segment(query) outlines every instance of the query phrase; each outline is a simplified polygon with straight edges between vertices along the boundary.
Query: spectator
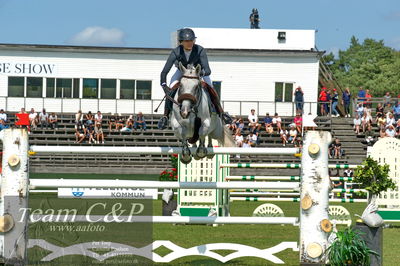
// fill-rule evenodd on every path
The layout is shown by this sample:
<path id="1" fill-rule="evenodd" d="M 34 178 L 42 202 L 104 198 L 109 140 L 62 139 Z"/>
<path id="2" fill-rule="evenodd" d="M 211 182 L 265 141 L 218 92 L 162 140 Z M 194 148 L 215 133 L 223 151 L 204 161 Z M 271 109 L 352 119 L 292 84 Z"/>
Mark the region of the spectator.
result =
<path id="1" fill-rule="evenodd" d="M 91 112 L 90 110 L 85 116 L 86 124 L 86 125 L 90 125 L 94 123 L 94 117 L 92 113 Z"/>
<path id="2" fill-rule="evenodd" d="M 338 105 L 339 96 L 336 89 L 334 87 L 333 91 L 332 96 L 331 102 L 332 100 L 332 116 L 338 117 L 339 115 L 338 111 L 336 109 L 337 103 Z"/>
<path id="3" fill-rule="evenodd" d="M 15 125 L 20 127 L 21 128 L 27 128 L 28 130 L 28 132 L 30 132 L 30 128 L 29 113 L 28 115 L 25 111 L 25 108 L 21 108 L 21 111 L 17 114 L 16 115 L 17 119 L 18 119 L 15 123 Z"/>
<path id="4" fill-rule="evenodd" d="M 294 119 L 294 123 L 296 127 L 297 132 L 300 134 L 302 133 L 302 118 L 301 114 L 297 113 Z"/>
<path id="5" fill-rule="evenodd" d="M 275 126 L 277 130 L 277 132 L 280 132 L 282 129 L 281 123 L 282 121 L 278 114 L 279 113 L 275 113 L 274 118 L 273 116 L 272 122 L 273 126 Z"/>
<path id="6" fill-rule="evenodd" d="M 296 112 L 303 113 L 304 97 L 304 91 L 303 93 L 301 86 L 297 87 L 294 93 L 295 98 Z"/>
<path id="7" fill-rule="evenodd" d="M 98 110 L 95 116 L 94 115 L 94 120 L 96 125 L 99 124 L 101 125 L 102 123 L 103 116 L 101 112 L 99 111 Z"/>
<path id="8" fill-rule="evenodd" d="M 400 119 L 398 119 L 396 123 L 396 129 L 395 127 L 396 133 L 399 137 L 400 133 Z"/>
<path id="9" fill-rule="evenodd" d="M 242 148 L 251 148 L 251 146 L 248 139 L 246 139 L 248 138 L 244 139 L 242 146 Z"/>
<path id="10" fill-rule="evenodd" d="M 361 87 L 360 86 L 359 91 L 357 96 L 358 98 L 358 102 L 364 102 L 366 95 L 366 94 L 365 90 Z"/>
<path id="11" fill-rule="evenodd" d="M 243 137 L 240 131 L 239 131 L 235 137 L 235 142 L 238 147 L 242 147 L 243 141 Z"/>
<path id="12" fill-rule="evenodd" d="M 41 114 L 40 112 L 39 117 L 41 129 L 43 129 L 44 125 L 45 126 L 47 130 L 49 126 L 49 114 L 45 111 L 47 110 L 43 108 Z"/>
<path id="13" fill-rule="evenodd" d="M 301 136 L 297 136 L 296 140 L 295 138 L 294 146 L 297 148 L 301 149 L 303 144 L 303 142 Z"/>
<path id="14" fill-rule="evenodd" d="M 57 130 L 58 128 L 58 118 L 57 116 L 53 111 L 49 117 L 49 124 L 50 128 Z"/>
<path id="15" fill-rule="evenodd" d="M 381 128 L 379 132 L 379 137 L 382 138 L 386 137 L 386 128 Z"/>
<path id="16" fill-rule="evenodd" d="M 283 147 L 285 147 L 287 143 L 287 141 L 288 131 L 283 127 L 282 126 L 279 132 L 280 136 L 280 137 L 282 141 Z"/>
<path id="17" fill-rule="evenodd" d="M 83 124 L 83 115 L 81 110 L 77 110 L 79 111 L 75 114 L 75 124 L 79 123 Z"/>
<path id="18" fill-rule="evenodd" d="M 75 135 L 76 139 L 75 143 L 82 143 L 85 138 L 86 134 L 86 129 L 84 125 L 80 122 L 77 122 L 75 125 Z"/>
<path id="19" fill-rule="evenodd" d="M 272 134 L 273 132 L 273 128 L 272 123 L 273 123 L 272 119 L 269 115 L 269 113 L 266 113 L 266 115 L 264 119 L 264 123 L 266 131 L 266 133 Z"/>
<path id="20" fill-rule="evenodd" d="M 30 125 L 32 129 L 36 129 L 37 127 L 38 121 L 39 121 L 37 112 L 34 111 L 34 108 L 31 108 L 31 110 L 29 114 L 29 119 Z"/>
<path id="21" fill-rule="evenodd" d="M 360 127 L 362 122 L 361 119 L 357 113 L 356 116 L 353 121 L 354 126 L 354 130 L 357 135 L 361 134 L 360 133 Z"/>
<path id="22" fill-rule="evenodd" d="M 383 116 L 384 112 L 384 108 L 381 103 L 378 103 L 377 107 L 376 108 L 376 115 L 377 117 L 382 116 Z"/>
<path id="23" fill-rule="evenodd" d="M 241 119 L 240 117 L 239 122 L 237 126 L 237 130 L 236 134 L 238 134 L 238 133 L 243 131 L 245 124 L 244 126 L 244 122 L 242 118 Z"/>
<path id="24" fill-rule="evenodd" d="M 117 129 L 117 114 L 113 114 L 115 115 L 111 115 L 109 121 L 109 132 L 111 132 L 112 130 L 113 125 L 116 131 Z"/>
<path id="25" fill-rule="evenodd" d="M 142 131 L 146 131 L 146 122 L 144 117 L 143 116 L 142 112 L 139 112 L 137 116 L 135 117 L 134 126 L 135 131 L 139 125 L 142 129 Z"/>
<path id="26" fill-rule="evenodd" d="M 101 125 L 101 123 L 96 123 L 94 130 L 95 131 L 96 139 L 95 143 L 100 144 L 100 140 L 103 145 L 104 143 L 104 135 Z"/>
<path id="27" fill-rule="evenodd" d="M 327 115 L 328 111 L 327 110 L 327 104 L 328 100 L 327 95 L 327 91 L 326 87 L 322 87 L 321 91 L 319 96 L 320 108 L 321 115 Z"/>
<path id="28" fill-rule="evenodd" d="M 132 132 L 133 128 L 133 117 L 134 116 L 130 115 L 126 122 L 125 127 L 124 126 L 121 130 L 121 132 Z"/>
<path id="29" fill-rule="evenodd" d="M 123 117 L 119 114 L 116 118 L 116 125 L 115 127 L 116 131 L 121 130 L 122 130 L 122 129 L 124 126 L 125 121 L 124 121 Z"/>
<path id="30" fill-rule="evenodd" d="M 368 146 L 371 146 L 374 142 L 375 141 L 374 138 L 374 133 L 371 129 L 371 131 L 368 131 L 365 136 L 365 140 Z"/>
<path id="31" fill-rule="evenodd" d="M 388 113 L 388 117 L 386 121 L 386 127 L 390 126 L 391 125 L 395 125 L 396 123 L 396 121 L 393 114 L 392 113 Z"/>
<path id="32" fill-rule="evenodd" d="M 254 131 L 250 131 L 249 135 L 246 138 L 252 147 L 255 147 L 257 143 L 257 135 L 252 132 Z"/>
<path id="33" fill-rule="evenodd" d="M 333 156 L 338 159 L 342 157 L 343 152 L 342 148 L 342 144 L 341 144 L 339 139 L 337 137 L 333 143 L 333 149 L 334 153 Z"/>
<path id="34" fill-rule="evenodd" d="M 237 116 L 233 116 L 233 118 L 232 123 L 228 125 L 228 127 L 233 133 L 234 136 L 237 130 L 237 127 L 239 123 L 238 121 L 240 120 L 237 118 L 235 117 Z"/>
<path id="35" fill-rule="evenodd" d="M 91 144 L 93 140 L 93 143 L 96 143 L 94 137 L 95 133 L 94 128 L 95 127 L 93 123 L 88 123 L 87 125 L 86 136 L 88 140 L 88 143 Z"/>
<path id="36" fill-rule="evenodd" d="M 370 116 L 369 112 L 365 111 L 361 119 L 362 129 L 362 130 L 364 134 L 366 130 L 370 130 L 371 125 L 372 121 L 372 117 Z"/>
<path id="37" fill-rule="evenodd" d="M 363 103 L 358 103 L 356 110 L 356 113 L 360 116 L 358 117 L 362 117 L 364 113 L 365 109 L 362 104 Z"/>
<path id="38" fill-rule="evenodd" d="M 391 96 L 390 92 L 386 92 L 386 93 L 383 98 L 384 98 L 384 106 L 386 106 L 386 105 L 391 103 Z"/>
<path id="39" fill-rule="evenodd" d="M 293 124 L 290 125 L 289 135 L 288 142 L 289 142 L 293 144 L 294 144 L 294 142 L 297 137 L 298 132 L 297 131 L 295 128 L 295 125 Z"/>
<path id="40" fill-rule="evenodd" d="M 393 125 L 389 125 L 386 130 L 385 132 L 385 136 L 388 137 L 395 137 L 396 132 Z"/>
<path id="41" fill-rule="evenodd" d="M 379 129 L 385 129 L 386 127 L 386 117 L 381 114 L 379 114 L 377 118 L 377 125 Z"/>
<path id="42" fill-rule="evenodd" d="M 351 93 L 349 88 L 347 87 L 343 93 L 342 94 L 342 103 L 344 107 L 345 115 L 345 117 L 350 117 L 350 111 L 351 97 Z"/>
<path id="43" fill-rule="evenodd" d="M 8 124 L 7 126 L 5 120 L 1 119 L 0 120 L 0 131 L 4 129 L 9 128 Z"/>
<path id="44" fill-rule="evenodd" d="M 400 119 L 400 104 L 398 101 L 395 106 L 393 108 L 393 112 L 395 120 L 396 120 Z"/>
<path id="45" fill-rule="evenodd" d="M 372 95 L 370 94 L 370 90 L 368 89 L 366 90 L 365 99 L 366 97 L 365 106 L 369 109 L 371 109 L 372 105 L 371 99 L 372 101 Z"/>
<path id="46" fill-rule="evenodd" d="M 386 114 L 387 116 L 389 115 L 387 114 L 392 112 L 392 108 L 391 103 L 387 103 L 385 107 L 384 108 L 384 114 Z"/>
<path id="47" fill-rule="evenodd" d="M 258 117 L 255 113 L 255 110 L 253 109 L 251 109 L 251 114 L 248 115 L 249 124 L 249 128 L 251 131 L 256 130 L 254 129 L 260 130 L 261 124 L 258 123 Z"/>
<path id="48" fill-rule="evenodd" d="M 4 120 L 2 121 L 7 122 L 7 115 L 2 108 L 1 110 L 0 108 L 0 120 Z"/>

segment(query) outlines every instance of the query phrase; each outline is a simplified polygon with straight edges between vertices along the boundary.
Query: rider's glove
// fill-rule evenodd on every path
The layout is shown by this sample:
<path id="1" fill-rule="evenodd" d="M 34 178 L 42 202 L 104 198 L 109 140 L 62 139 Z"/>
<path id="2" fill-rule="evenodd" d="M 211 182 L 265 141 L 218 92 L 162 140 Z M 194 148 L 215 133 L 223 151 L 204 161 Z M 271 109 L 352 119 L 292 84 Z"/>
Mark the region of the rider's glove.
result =
<path id="1" fill-rule="evenodd" d="M 171 89 L 165 84 L 167 83 L 165 83 L 161 84 L 161 85 L 164 91 L 168 91 Z"/>

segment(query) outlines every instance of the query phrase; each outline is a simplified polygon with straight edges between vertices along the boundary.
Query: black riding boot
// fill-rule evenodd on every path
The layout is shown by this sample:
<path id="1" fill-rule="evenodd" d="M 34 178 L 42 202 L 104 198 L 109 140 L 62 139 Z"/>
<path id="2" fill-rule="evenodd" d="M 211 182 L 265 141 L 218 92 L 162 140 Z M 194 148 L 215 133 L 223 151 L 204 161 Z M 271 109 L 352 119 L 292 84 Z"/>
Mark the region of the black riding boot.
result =
<path id="1" fill-rule="evenodd" d="M 166 98 L 166 100 L 164 108 L 164 113 L 163 117 L 159 120 L 158 124 L 158 128 L 160 129 L 164 129 L 167 128 L 168 124 L 169 117 L 170 111 L 171 111 L 173 106 L 173 102 L 170 99 Z M 170 92 L 170 97 L 173 98 L 174 98 L 177 91 L 178 90 L 174 90 Z"/>

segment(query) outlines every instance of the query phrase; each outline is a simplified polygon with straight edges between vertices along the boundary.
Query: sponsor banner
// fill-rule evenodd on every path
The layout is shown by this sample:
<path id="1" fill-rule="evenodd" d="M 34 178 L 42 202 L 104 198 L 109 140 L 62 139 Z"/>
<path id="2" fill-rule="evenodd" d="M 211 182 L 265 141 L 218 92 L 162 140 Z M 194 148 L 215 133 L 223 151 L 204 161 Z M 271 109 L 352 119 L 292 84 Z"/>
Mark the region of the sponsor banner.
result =
<path id="1" fill-rule="evenodd" d="M 152 189 L 130 188 L 58 188 L 58 197 L 61 198 L 104 198 L 127 199 L 157 199 L 158 195 L 158 189 Z"/>

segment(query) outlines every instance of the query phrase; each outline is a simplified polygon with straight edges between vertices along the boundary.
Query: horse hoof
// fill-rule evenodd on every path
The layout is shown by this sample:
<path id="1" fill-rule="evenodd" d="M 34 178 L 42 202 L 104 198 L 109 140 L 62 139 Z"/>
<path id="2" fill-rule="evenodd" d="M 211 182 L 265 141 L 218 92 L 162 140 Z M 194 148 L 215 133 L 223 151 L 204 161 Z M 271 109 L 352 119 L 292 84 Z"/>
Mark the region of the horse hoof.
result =
<path id="1" fill-rule="evenodd" d="M 207 157 L 209 159 L 213 159 L 215 155 L 216 154 L 208 154 Z"/>
<path id="2" fill-rule="evenodd" d="M 198 154 L 194 154 L 193 157 L 195 160 L 199 160 L 202 159 L 198 156 L 196 155 Z"/>
<path id="3" fill-rule="evenodd" d="M 196 150 L 196 154 L 199 158 L 203 158 L 207 156 L 207 149 L 204 147 L 200 147 Z"/>
<path id="4" fill-rule="evenodd" d="M 192 159 L 192 157 L 190 156 L 186 157 L 182 156 L 181 157 L 180 159 L 181 163 L 186 164 L 190 163 Z"/>

